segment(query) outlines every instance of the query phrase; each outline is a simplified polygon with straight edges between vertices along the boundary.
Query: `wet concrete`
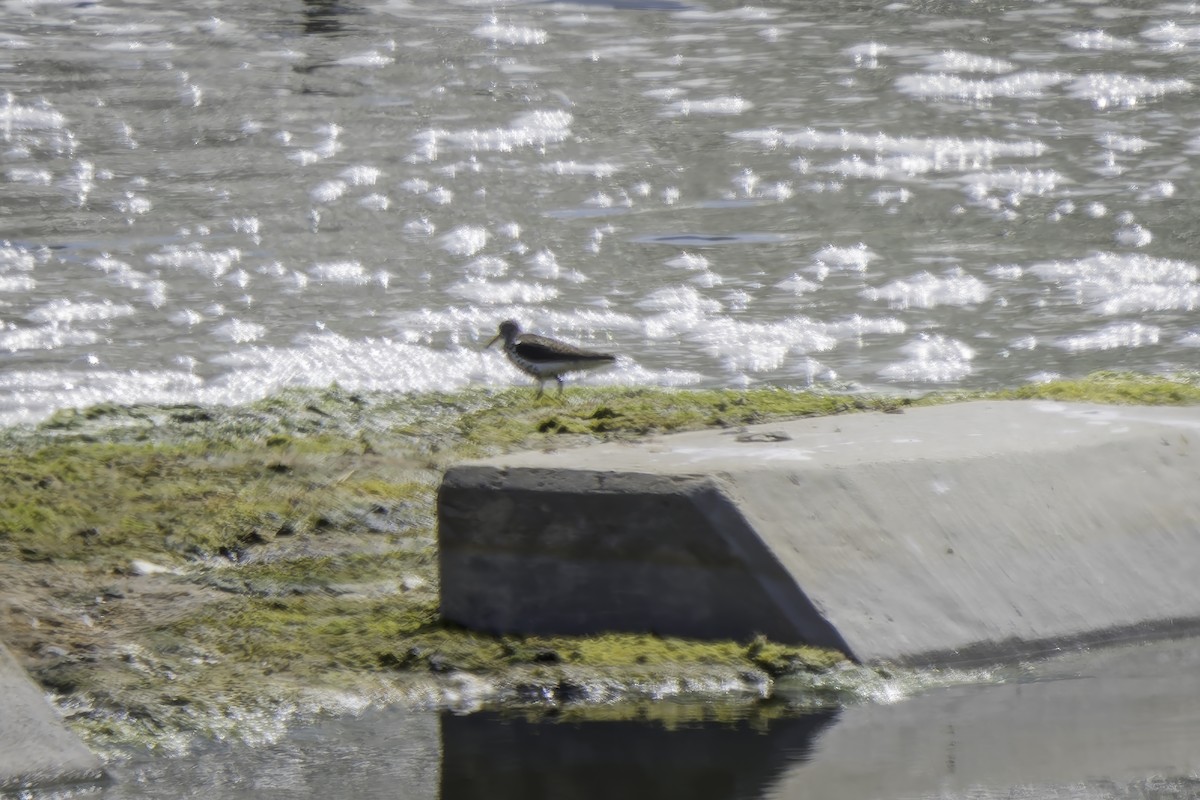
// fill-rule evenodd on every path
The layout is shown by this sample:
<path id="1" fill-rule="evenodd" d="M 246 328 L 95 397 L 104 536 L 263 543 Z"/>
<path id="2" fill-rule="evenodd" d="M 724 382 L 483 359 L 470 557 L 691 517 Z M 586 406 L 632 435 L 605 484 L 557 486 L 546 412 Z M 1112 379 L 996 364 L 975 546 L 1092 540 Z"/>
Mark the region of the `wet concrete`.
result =
<path id="1" fill-rule="evenodd" d="M 1200 408 L 1141 408 L 1029 401 L 972 403 L 796 421 L 736 431 L 707 431 L 548 453 L 518 453 L 449 469 L 438 496 L 442 611 L 448 619 L 473 628 L 498 632 L 586 634 L 608 630 L 747 639 L 762 632 L 776 639 L 831 646 L 867 662 L 945 663 L 1017 656 L 1119 638 L 1159 636 L 1194 629 L 1200 617 L 1200 594 L 1195 591 L 1200 508 Z"/>
<path id="2" fill-rule="evenodd" d="M 5 646 L 0 641 L 0 790 L 98 780 L 104 776 L 101 763 L 65 725 L 44 697 L 42 692 L 29 678 Z"/>

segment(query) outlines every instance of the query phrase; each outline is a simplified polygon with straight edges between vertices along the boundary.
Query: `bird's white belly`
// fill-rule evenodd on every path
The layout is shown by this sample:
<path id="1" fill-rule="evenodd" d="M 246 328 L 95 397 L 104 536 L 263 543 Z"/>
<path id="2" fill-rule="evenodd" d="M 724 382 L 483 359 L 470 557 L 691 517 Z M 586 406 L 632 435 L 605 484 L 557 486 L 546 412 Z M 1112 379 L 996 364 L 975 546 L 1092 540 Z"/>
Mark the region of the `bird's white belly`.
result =
<path id="1" fill-rule="evenodd" d="M 516 362 L 523 371 L 538 377 L 551 377 L 573 370 L 586 369 L 588 365 L 575 360 L 532 362 L 524 359 L 520 359 Z"/>

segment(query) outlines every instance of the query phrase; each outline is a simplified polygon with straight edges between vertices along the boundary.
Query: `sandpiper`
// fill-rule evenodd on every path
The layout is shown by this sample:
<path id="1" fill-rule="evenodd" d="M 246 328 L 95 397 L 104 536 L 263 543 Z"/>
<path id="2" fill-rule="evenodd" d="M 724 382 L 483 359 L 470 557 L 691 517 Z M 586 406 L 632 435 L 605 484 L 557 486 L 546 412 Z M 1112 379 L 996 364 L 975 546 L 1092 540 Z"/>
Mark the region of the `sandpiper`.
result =
<path id="1" fill-rule="evenodd" d="M 610 364 L 615 361 L 615 355 L 582 348 L 551 338 L 529 333 L 521 333 L 518 323 L 512 320 L 506 320 L 499 325 L 499 333 L 485 346 L 490 348 L 497 340 L 504 339 L 503 348 L 510 361 L 523 372 L 537 379 L 539 383 L 536 398 L 542 397 L 545 381 L 553 377 L 558 382 L 558 395 L 562 394 L 563 386 L 562 374 L 590 369 Z"/>

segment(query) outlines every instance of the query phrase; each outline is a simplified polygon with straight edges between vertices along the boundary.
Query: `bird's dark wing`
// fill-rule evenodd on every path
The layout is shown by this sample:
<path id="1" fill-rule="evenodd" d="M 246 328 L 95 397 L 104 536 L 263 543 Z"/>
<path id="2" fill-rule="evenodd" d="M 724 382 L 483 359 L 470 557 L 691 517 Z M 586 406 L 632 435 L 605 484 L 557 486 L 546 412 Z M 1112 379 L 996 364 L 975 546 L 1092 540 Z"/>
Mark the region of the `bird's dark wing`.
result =
<path id="1" fill-rule="evenodd" d="M 614 355 L 580 348 L 561 342 L 532 334 L 523 334 L 515 344 L 515 351 L 518 356 L 532 362 L 552 362 L 564 359 L 608 361 L 616 360 Z"/>

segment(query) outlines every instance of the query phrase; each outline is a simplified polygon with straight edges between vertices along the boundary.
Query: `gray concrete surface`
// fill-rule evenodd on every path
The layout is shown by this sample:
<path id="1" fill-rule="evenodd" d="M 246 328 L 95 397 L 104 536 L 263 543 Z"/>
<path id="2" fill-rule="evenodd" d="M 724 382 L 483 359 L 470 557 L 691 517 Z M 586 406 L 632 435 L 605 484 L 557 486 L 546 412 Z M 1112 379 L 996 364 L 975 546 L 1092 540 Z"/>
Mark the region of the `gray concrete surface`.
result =
<path id="1" fill-rule="evenodd" d="M 967 403 L 909 410 L 903 414 L 866 413 L 759 426 L 742 432 L 707 431 L 548 453 L 520 453 L 448 469 L 438 496 L 442 611 L 452 621 L 487 631 L 584 634 L 607 630 L 650 631 L 671 635 L 748 638 L 760 632 L 779 640 L 835 646 L 858 660 L 936 663 L 1018 656 L 1114 638 L 1137 638 L 1196 629 L 1200 609 L 1200 408 L 1145 408 L 1027 401 Z"/>
<path id="2" fill-rule="evenodd" d="M 0 641 L 0 790 L 97 780 L 104 776 L 101 763 L 65 725 L 45 699 L 42 692 L 27 675 L 4 645 Z"/>

